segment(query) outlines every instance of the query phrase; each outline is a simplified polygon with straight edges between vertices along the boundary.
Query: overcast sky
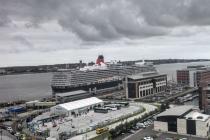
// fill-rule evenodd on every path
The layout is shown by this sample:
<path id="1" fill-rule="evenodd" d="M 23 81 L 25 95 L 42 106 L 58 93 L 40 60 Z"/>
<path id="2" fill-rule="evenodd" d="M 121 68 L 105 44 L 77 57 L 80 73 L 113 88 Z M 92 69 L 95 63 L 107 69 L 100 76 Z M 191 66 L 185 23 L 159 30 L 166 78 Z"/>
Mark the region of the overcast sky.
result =
<path id="1" fill-rule="evenodd" d="M 124 60 L 147 59 L 172 58 L 210 58 L 210 0 L 0 0 L 0 66 L 29 65 L 50 64 L 76 62 L 83 60 L 84 62 L 95 61 L 98 54 L 103 54 L 106 60 Z"/>

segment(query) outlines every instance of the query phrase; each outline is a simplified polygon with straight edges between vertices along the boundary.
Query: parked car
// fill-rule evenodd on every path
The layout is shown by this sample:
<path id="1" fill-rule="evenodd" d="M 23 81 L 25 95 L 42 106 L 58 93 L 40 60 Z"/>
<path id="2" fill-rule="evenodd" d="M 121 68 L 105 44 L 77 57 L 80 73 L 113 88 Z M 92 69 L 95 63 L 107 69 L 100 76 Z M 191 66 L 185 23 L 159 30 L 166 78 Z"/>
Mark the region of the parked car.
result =
<path id="1" fill-rule="evenodd" d="M 132 129 L 137 130 L 141 129 L 139 128 L 141 127 L 135 126 L 133 127 L 132 128 Z"/>
<path id="2" fill-rule="evenodd" d="M 20 140 L 26 140 L 26 135 L 25 134 L 21 134 L 20 136 Z"/>
<path id="3" fill-rule="evenodd" d="M 181 138 L 178 140 L 189 140 L 186 138 Z"/>
<path id="4" fill-rule="evenodd" d="M 151 119 L 153 121 L 157 120 L 156 119 L 154 115 Z"/>
<path id="5" fill-rule="evenodd" d="M 153 123 L 153 121 L 151 120 L 149 120 L 147 121 L 149 125 L 152 125 Z"/>
<path id="6" fill-rule="evenodd" d="M 173 138 L 165 138 L 165 140 L 173 140 Z"/>
<path id="7" fill-rule="evenodd" d="M 8 132 L 13 133 L 13 129 L 11 127 L 7 127 L 7 131 L 10 131 Z"/>
<path id="8" fill-rule="evenodd" d="M 132 129 L 127 132 L 134 134 L 135 132 L 135 130 L 132 130 Z"/>
<path id="9" fill-rule="evenodd" d="M 136 126 L 140 128 L 146 128 L 145 124 L 143 123 L 137 123 Z"/>
<path id="10" fill-rule="evenodd" d="M 18 132 L 17 131 L 14 135 L 17 137 L 20 137 L 20 133 Z"/>
<path id="11" fill-rule="evenodd" d="M 150 124 L 146 121 L 145 120 L 144 124 L 147 128 L 149 125 Z"/>
<path id="12" fill-rule="evenodd" d="M 147 136 L 142 139 L 146 140 L 153 140 L 153 138 L 149 136 Z"/>
<path id="13" fill-rule="evenodd" d="M 148 119 L 149 122 L 153 122 L 153 120 L 152 119 Z"/>

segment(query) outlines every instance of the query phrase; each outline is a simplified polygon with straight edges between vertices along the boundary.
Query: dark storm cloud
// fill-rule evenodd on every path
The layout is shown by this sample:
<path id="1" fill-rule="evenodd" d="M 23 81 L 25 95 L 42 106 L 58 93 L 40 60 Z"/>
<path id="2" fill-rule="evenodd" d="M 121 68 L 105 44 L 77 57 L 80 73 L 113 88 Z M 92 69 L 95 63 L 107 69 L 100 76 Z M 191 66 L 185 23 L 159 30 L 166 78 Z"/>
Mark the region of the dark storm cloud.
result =
<path id="1" fill-rule="evenodd" d="M 153 25 L 170 27 L 182 25 L 209 25 L 210 23 L 210 16 L 209 18 L 210 11 L 209 6 L 210 8 L 210 4 L 209 0 L 201 0 L 203 1 L 197 0 L 148 0 L 135 0 L 135 1 L 139 6 L 141 9 L 141 11 L 145 18 L 148 24 Z"/>
<path id="2" fill-rule="evenodd" d="M 0 14 L 0 27 L 3 27 L 8 25 L 11 21 L 8 17 L 1 13 Z"/>
<path id="3" fill-rule="evenodd" d="M 177 26 L 190 26 L 192 25 L 201 26 L 210 24 L 210 4 L 209 0 L 0 0 L 0 26 L 4 26 L 16 20 L 30 22 L 24 26 L 26 26 L 26 28 L 39 27 L 40 23 L 44 23 L 54 19 L 61 25 L 63 29 L 72 32 L 82 40 L 90 42 L 97 42 L 115 40 L 123 37 L 132 39 L 133 38 L 137 38 L 167 35 L 171 29 Z"/>

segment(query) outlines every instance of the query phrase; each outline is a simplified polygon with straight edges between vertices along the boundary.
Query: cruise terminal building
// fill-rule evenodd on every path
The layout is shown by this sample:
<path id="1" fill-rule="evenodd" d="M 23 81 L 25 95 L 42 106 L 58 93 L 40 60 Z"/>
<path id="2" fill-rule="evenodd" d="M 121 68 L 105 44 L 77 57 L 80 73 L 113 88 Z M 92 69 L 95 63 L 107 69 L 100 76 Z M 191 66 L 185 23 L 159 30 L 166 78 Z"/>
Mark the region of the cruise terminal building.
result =
<path id="1" fill-rule="evenodd" d="M 182 105 L 184 106 L 179 106 L 172 108 L 169 109 L 157 115 L 156 121 L 154 123 L 154 130 L 158 131 L 167 132 L 174 132 L 180 134 L 194 135 L 196 136 L 203 137 L 207 137 L 209 134 L 210 116 L 205 114 L 200 113 L 198 109 L 193 106 L 189 105 Z"/>

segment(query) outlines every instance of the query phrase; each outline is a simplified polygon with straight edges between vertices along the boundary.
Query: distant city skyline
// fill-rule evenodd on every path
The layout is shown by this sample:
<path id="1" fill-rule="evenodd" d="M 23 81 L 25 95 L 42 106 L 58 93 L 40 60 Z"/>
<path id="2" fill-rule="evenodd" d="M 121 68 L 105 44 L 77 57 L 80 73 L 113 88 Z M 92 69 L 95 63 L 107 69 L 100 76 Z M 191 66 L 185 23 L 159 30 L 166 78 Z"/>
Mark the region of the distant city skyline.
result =
<path id="1" fill-rule="evenodd" d="M 105 61 L 116 60 L 160 59 L 176 58 L 179 59 L 210 59 L 210 8 L 210 4 L 209 0 L 175 0 L 171 1 L 167 0 L 100 0 L 46 0 L 0 0 L 0 67 L 9 66 L 41 65 L 46 64 L 71 63 L 81 61 L 86 62 L 95 61 L 99 54 L 104 54 Z"/>

